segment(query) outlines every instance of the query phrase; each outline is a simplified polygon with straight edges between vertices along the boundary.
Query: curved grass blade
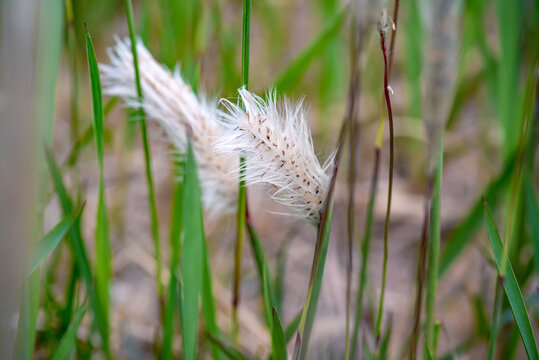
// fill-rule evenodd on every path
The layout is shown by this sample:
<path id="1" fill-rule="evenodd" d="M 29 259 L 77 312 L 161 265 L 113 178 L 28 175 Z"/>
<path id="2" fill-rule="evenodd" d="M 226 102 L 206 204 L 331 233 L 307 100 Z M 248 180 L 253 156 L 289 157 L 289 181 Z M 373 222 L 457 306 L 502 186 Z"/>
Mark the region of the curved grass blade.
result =
<path id="1" fill-rule="evenodd" d="M 30 255 L 29 269 L 29 273 L 31 273 L 41 265 L 41 264 L 67 234 L 81 214 L 84 204 L 80 208 L 65 218 L 43 237 L 43 239 L 32 247 Z"/>
<path id="2" fill-rule="evenodd" d="M 292 338 L 294 334 L 297 330 L 300 323 L 302 312 L 301 310 L 294 318 L 286 328 L 284 331 L 286 344 L 287 343 L 292 339 Z"/>
<path id="3" fill-rule="evenodd" d="M 52 360 L 60 360 L 65 359 L 71 357 L 75 348 L 77 339 L 77 331 L 88 308 L 87 304 L 85 303 L 77 310 L 74 316 L 72 321 L 64 335 L 63 335 L 55 352 L 51 359 Z"/>
<path id="4" fill-rule="evenodd" d="M 96 247 L 96 288 L 99 305 L 102 310 L 102 321 L 107 330 L 109 325 L 109 284 L 112 274 L 112 269 L 111 250 L 108 225 L 108 220 L 105 197 L 104 170 L 104 115 L 102 93 L 99 73 L 96 56 L 90 35 L 87 28 L 85 28 L 88 63 L 91 81 L 92 95 L 94 126 L 94 133 L 99 170 L 99 180 L 98 199 L 96 219 L 95 239 Z M 108 335 L 103 337 L 103 346 L 106 356 L 110 358 L 109 339 Z"/>
<path id="5" fill-rule="evenodd" d="M 493 251 L 501 280 L 514 317 L 522 338 L 527 355 L 530 360 L 539 360 L 539 354 L 536 341 L 525 304 L 517 281 L 510 262 L 499 235 L 492 215 L 485 200 L 483 200 L 485 219 L 489 238 Z"/>
<path id="6" fill-rule="evenodd" d="M 203 239 L 203 251 L 202 255 L 203 257 L 202 261 L 203 265 L 203 274 L 202 291 L 201 295 L 202 299 L 202 312 L 206 331 L 214 337 L 219 338 L 219 329 L 217 324 L 215 304 L 212 287 L 212 280 L 211 271 L 207 248 L 204 238 Z M 220 352 L 218 347 L 212 344 L 210 344 L 213 360 L 219 360 L 221 357 Z"/>
<path id="7" fill-rule="evenodd" d="M 272 342 L 272 360 L 286 360 L 287 358 L 285 337 L 282 326 L 281 322 L 280 322 L 278 314 L 275 308 L 273 308 L 272 313 L 273 317 L 272 318 L 272 336 L 271 334 Z"/>
<path id="8" fill-rule="evenodd" d="M 322 53 L 339 33 L 341 27 L 344 22 L 346 15 L 346 7 L 339 11 L 325 24 L 320 32 L 314 38 L 279 75 L 274 83 L 274 87 L 280 91 L 285 92 L 290 90 L 296 85 L 307 70 L 310 64 L 318 55 Z"/>

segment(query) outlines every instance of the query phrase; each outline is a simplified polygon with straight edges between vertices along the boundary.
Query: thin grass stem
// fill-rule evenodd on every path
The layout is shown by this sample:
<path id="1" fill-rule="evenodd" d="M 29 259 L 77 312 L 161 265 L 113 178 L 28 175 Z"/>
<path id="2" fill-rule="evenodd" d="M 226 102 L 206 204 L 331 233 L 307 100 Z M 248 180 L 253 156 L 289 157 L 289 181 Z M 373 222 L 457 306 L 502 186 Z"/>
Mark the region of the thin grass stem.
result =
<path id="1" fill-rule="evenodd" d="M 140 122 L 142 140 L 143 144 L 145 167 L 145 172 L 147 183 L 152 238 L 154 245 L 154 254 L 156 266 L 156 281 L 157 291 L 160 307 L 160 312 L 162 313 L 164 294 L 164 287 L 161 280 L 162 263 L 161 246 L 159 236 L 159 229 L 156 202 L 150 159 L 150 147 L 147 132 L 147 128 L 145 116 L 143 108 L 139 107 L 137 110 L 137 117 Z M 124 4 L 125 8 L 133 57 L 133 64 L 135 72 L 135 80 L 138 98 L 141 103 L 143 98 L 136 46 L 137 43 L 135 34 L 133 10 L 131 0 L 124 0 Z"/>
<path id="2" fill-rule="evenodd" d="M 237 223 L 237 235 L 235 249 L 234 282 L 233 287 L 232 312 L 233 337 L 238 341 L 239 339 L 239 326 L 237 310 L 239 305 L 240 299 L 241 264 L 244 236 L 244 231 L 246 223 L 246 209 L 247 197 L 244 177 L 245 165 L 245 159 L 242 155 L 240 158 L 240 176 L 238 198 Z M 250 0 L 243 0 L 242 35 L 241 83 L 248 90 L 249 82 L 249 65 L 250 43 L 250 22 L 252 5 Z"/>

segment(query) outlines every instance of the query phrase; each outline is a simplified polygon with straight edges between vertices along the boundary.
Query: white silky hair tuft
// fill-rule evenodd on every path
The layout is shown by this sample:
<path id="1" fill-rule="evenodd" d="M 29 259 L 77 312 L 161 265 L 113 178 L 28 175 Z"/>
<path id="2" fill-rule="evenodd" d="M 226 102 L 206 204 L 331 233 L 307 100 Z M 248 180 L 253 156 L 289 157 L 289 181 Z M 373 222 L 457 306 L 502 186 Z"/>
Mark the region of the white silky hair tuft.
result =
<path id="1" fill-rule="evenodd" d="M 322 167 L 315 154 L 311 136 L 302 106 L 302 102 L 294 103 L 284 99 L 278 103 L 274 92 L 269 92 L 265 100 L 241 87 L 239 91 L 242 106 L 223 99 L 221 102 L 228 112 L 221 112 L 221 120 L 229 129 L 229 133 L 217 144 L 216 151 L 237 154 L 239 150 L 245 157 L 245 179 L 248 184 L 263 183 L 272 185 L 275 190 L 272 195 L 273 199 L 291 209 L 293 214 L 314 224 L 318 223 L 321 209 L 326 198 L 330 178 L 327 173 L 332 163 L 332 156 Z"/>
<path id="2" fill-rule="evenodd" d="M 139 39 L 137 43 L 137 51 L 143 99 L 138 100 L 130 39 L 121 40 L 116 38 L 116 45 L 108 49 L 110 64 L 100 64 L 104 93 L 113 96 L 117 96 L 125 100 L 129 106 L 135 107 L 142 106 L 147 117 L 159 124 L 180 154 L 186 154 L 189 135 L 199 170 L 199 176 L 203 194 L 203 200 L 206 212 L 211 217 L 217 217 L 223 214 L 234 212 L 236 208 L 238 188 L 235 169 L 239 166 L 238 155 L 229 153 L 221 153 L 214 151 L 214 143 L 223 136 L 226 129 L 217 119 L 218 110 L 215 103 L 209 103 L 203 96 L 195 94 L 191 87 L 185 83 L 177 67 L 173 74 L 155 60 Z"/>

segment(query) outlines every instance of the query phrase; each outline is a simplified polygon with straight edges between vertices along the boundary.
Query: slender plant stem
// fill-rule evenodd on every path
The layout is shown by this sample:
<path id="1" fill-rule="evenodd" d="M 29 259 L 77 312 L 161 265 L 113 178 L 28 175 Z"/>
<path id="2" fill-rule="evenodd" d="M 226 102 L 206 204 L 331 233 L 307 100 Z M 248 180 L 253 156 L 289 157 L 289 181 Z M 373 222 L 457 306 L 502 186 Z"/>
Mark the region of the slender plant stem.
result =
<path id="1" fill-rule="evenodd" d="M 145 173 L 147 182 L 150 214 L 151 232 L 154 245 L 154 254 L 156 266 L 156 282 L 157 290 L 160 306 L 160 312 L 162 312 L 164 295 L 164 288 L 161 279 L 162 260 L 157 211 L 151 166 L 150 159 L 150 149 L 147 132 L 147 128 L 145 116 L 143 108 L 139 107 L 137 110 L 137 117 L 140 122 L 145 164 Z M 125 8 L 129 31 L 135 76 L 137 95 L 140 101 L 143 99 L 142 89 L 138 64 L 138 58 L 136 46 L 137 42 L 135 35 L 132 4 L 131 0 L 124 0 Z"/>
<path id="2" fill-rule="evenodd" d="M 233 335 L 236 340 L 239 340 L 239 326 L 237 310 L 240 300 L 240 290 L 239 286 L 241 278 L 241 265 L 244 235 L 244 231 L 246 224 L 246 207 L 247 197 L 244 177 L 245 165 L 245 160 L 242 155 L 240 158 L 240 175 L 238 201 L 237 218 L 237 236 L 235 248 L 234 283 L 233 285 L 232 316 Z M 249 80 L 249 65 L 250 43 L 250 22 L 252 5 L 250 0 L 243 0 L 242 38 L 241 80 L 243 86 L 248 90 Z"/>
<path id="3" fill-rule="evenodd" d="M 374 206 L 379 175 L 380 153 L 380 148 L 376 147 L 375 149 L 372 175 L 371 179 L 369 200 L 366 219 L 365 232 L 362 240 L 361 249 L 361 267 L 358 288 L 358 293 L 355 310 L 355 321 L 352 339 L 351 358 L 355 360 L 356 356 L 358 337 L 362 319 L 364 294 L 367 281 L 368 261 L 368 255 L 370 251 L 370 247 L 374 214 Z"/>
<path id="4" fill-rule="evenodd" d="M 413 322 L 411 346 L 410 351 L 410 359 L 415 360 L 417 357 L 417 344 L 419 336 L 420 321 L 423 295 L 423 288 L 425 277 L 428 246 L 428 236 L 430 221 L 430 205 L 433 181 L 433 179 L 430 175 L 427 180 L 427 184 L 424 202 L 425 200 L 424 209 L 424 218 L 423 222 L 418 263 L 416 283 L 417 283 Z"/>
<path id="5" fill-rule="evenodd" d="M 352 22 L 351 61 L 351 69 L 350 90 L 354 90 L 355 93 L 351 94 L 349 98 L 353 103 L 349 121 L 349 157 L 348 180 L 347 228 L 348 251 L 347 264 L 346 289 L 345 353 L 345 360 L 350 359 L 350 324 L 351 302 L 351 288 L 353 264 L 353 251 L 355 216 L 355 203 L 356 161 L 359 138 L 359 107 L 360 87 L 359 58 L 361 50 L 361 44 L 359 30 L 356 17 Z"/>
<path id="6" fill-rule="evenodd" d="M 437 164 L 433 176 L 433 184 L 431 196 L 429 222 L 430 220 L 430 236 L 428 256 L 428 269 L 427 282 L 426 305 L 426 329 L 425 327 L 426 340 L 432 356 L 435 357 L 437 351 L 434 330 L 435 332 L 435 309 L 440 249 L 441 225 L 441 195 L 443 164 L 443 131 L 440 135 Z"/>
<path id="7" fill-rule="evenodd" d="M 387 274 L 388 250 L 388 238 L 392 196 L 394 157 L 394 137 L 393 118 L 391 102 L 389 94 L 388 73 L 388 60 L 386 48 L 384 28 L 379 30 L 380 42 L 384 60 L 384 92 L 389 124 L 390 157 L 389 162 L 389 169 L 388 192 L 386 215 L 384 229 L 384 241 L 383 262 L 382 281 L 380 298 L 376 326 L 376 340 L 378 344 L 381 333 L 381 328 L 383 316 L 383 312 Z"/>

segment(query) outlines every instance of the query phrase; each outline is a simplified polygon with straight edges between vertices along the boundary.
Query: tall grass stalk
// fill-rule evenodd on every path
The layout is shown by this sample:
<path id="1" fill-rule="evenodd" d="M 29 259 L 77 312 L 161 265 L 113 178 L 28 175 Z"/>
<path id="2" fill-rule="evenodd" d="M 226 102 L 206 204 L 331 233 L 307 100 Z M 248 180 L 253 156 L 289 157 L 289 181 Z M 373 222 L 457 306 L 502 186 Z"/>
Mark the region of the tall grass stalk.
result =
<path id="1" fill-rule="evenodd" d="M 63 8 L 61 0 L 53 1 L 47 6 L 39 7 L 39 31 L 36 67 L 36 102 L 35 107 L 37 134 L 36 140 L 38 144 L 35 155 L 37 180 L 37 192 L 34 204 L 37 211 L 36 217 L 32 220 L 31 243 L 38 241 L 43 235 L 44 214 L 47 198 L 48 183 L 47 168 L 42 144 L 50 144 L 52 140 L 55 114 L 56 92 L 57 79 L 61 50 L 63 26 Z M 39 269 L 23 280 L 21 304 L 18 326 L 16 336 L 15 355 L 17 359 L 33 359 L 36 334 L 36 327 L 40 297 L 40 282 L 41 274 Z"/>
<path id="2" fill-rule="evenodd" d="M 150 147 L 147 132 L 147 128 L 145 116 L 142 106 L 137 109 L 137 117 L 140 122 L 141 133 L 144 153 L 145 171 L 148 189 L 148 195 L 151 229 L 151 233 L 154 245 L 154 252 L 156 272 L 156 282 L 157 290 L 160 306 L 160 311 L 162 311 L 162 307 L 164 295 L 164 290 L 161 273 L 162 265 L 161 245 L 159 235 L 159 228 L 154 186 L 151 167 Z M 133 57 L 133 63 L 135 74 L 135 80 L 138 99 L 142 103 L 143 96 L 138 63 L 138 59 L 136 45 L 137 44 L 134 26 L 134 20 L 132 4 L 131 0 L 124 0 L 125 11 L 128 24 L 130 40 Z"/>
<path id="3" fill-rule="evenodd" d="M 389 166 L 388 195 L 384 231 L 384 240 L 383 261 L 382 280 L 380 297 L 377 317 L 375 334 L 377 344 L 378 346 L 380 340 L 385 296 L 385 292 L 387 277 L 388 249 L 388 242 L 392 195 L 392 194 L 394 159 L 394 134 L 392 108 L 389 94 L 390 90 L 388 82 L 389 72 L 387 50 L 386 52 L 385 31 L 382 24 L 381 25 L 379 31 L 381 48 L 384 60 L 384 93 L 387 110 L 389 126 L 389 139 L 390 143 Z"/>
<path id="4" fill-rule="evenodd" d="M 239 326 L 237 310 L 239 305 L 240 297 L 241 264 L 243 248 L 244 232 L 246 224 L 246 217 L 247 201 L 246 186 L 244 178 L 245 159 L 242 155 L 240 158 L 240 173 L 237 214 L 237 235 L 235 249 L 234 282 L 233 287 L 232 312 L 232 316 L 233 334 L 235 339 L 239 341 Z M 252 7 L 251 0 L 243 0 L 242 35 L 241 79 L 242 86 L 248 89 L 249 83 L 249 65 L 250 43 L 250 27 L 251 11 Z"/>

